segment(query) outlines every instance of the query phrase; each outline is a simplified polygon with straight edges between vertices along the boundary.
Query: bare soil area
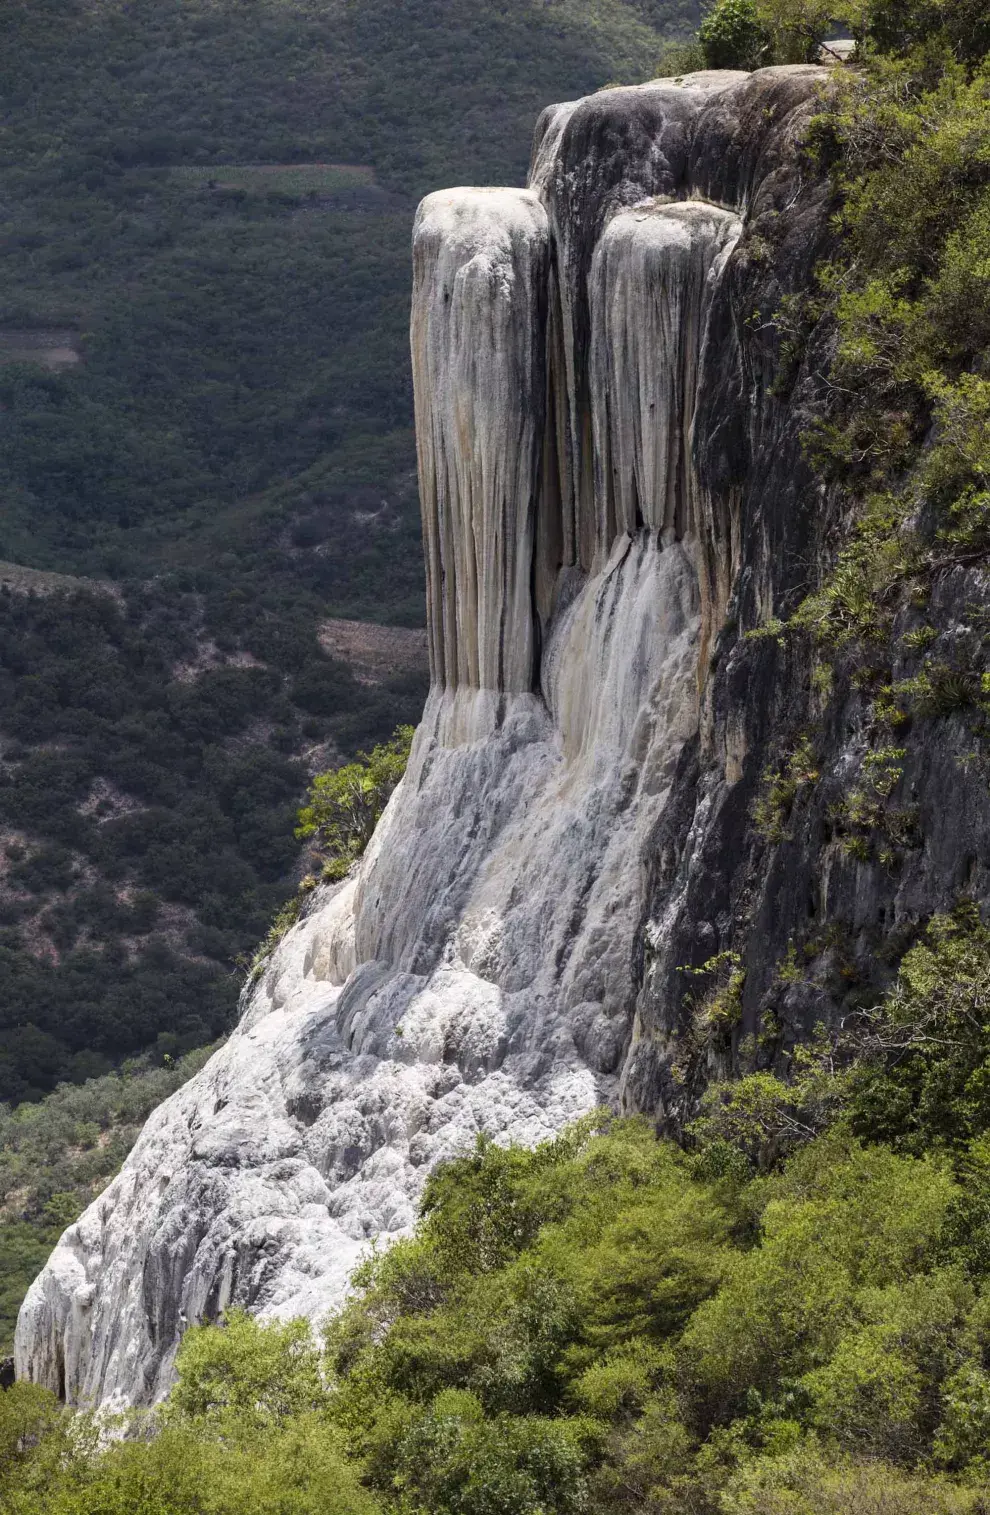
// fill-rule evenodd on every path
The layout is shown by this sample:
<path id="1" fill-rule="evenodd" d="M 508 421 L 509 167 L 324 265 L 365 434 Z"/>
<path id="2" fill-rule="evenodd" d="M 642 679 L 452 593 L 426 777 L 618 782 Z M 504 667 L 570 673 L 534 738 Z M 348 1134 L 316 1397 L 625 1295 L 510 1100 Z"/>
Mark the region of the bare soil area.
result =
<path id="1" fill-rule="evenodd" d="M 7 588 L 18 593 L 44 595 L 77 590 L 107 594 L 122 604 L 123 596 L 119 588 L 109 581 L 38 570 L 7 561 L 0 561 L 0 588 Z"/>
<path id="2" fill-rule="evenodd" d="M 81 362 L 77 333 L 70 329 L 36 329 L 0 328 L 0 366 L 15 363 L 36 363 L 50 370 L 76 366 Z"/>
<path id="3" fill-rule="evenodd" d="M 321 624 L 318 634 L 320 644 L 326 652 L 350 665 L 357 680 L 368 685 L 381 684 L 394 674 L 428 671 L 428 647 L 426 630 L 390 627 L 367 622 L 330 619 Z"/>

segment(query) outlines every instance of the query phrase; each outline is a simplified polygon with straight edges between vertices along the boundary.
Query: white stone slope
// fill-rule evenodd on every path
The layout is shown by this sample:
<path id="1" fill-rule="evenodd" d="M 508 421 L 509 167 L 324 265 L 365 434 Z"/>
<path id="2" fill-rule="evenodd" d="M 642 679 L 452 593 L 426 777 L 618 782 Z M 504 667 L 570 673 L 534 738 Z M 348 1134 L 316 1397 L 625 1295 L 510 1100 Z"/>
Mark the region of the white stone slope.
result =
<path id="1" fill-rule="evenodd" d="M 408 1233 L 426 1172 L 486 1132 L 503 1141 L 536 1142 L 603 1101 L 619 1101 L 642 969 L 646 853 L 684 745 L 698 729 L 701 519 L 691 440 L 709 313 L 742 230 L 738 212 L 693 202 L 686 165 L 691 127 L 712 99 L 750 85 L 733 74 L 602 95 L 556 110 L 539 134 L 533 190 L 452 190 L 426 198 L 416 218 L 411 332 L 433 686 L 407 771 L 354 878 L 315 897 L 246 998 L 239 1027 L 203 1070 L 153 1115 L 120 1175 L 65 1234 L 25 1301 L 16 1332 L 17 1371 L 79 1403 L 149 1403 L 167 1391 L 182 1329 L 237 1302 L 265 1316 L 322 1318 L 342 1300 L 350 1271 L 370 1241 Z M 662 190 L 632 161 L 588 212 L 585 240 L 560 229 L 576 154 L 594 200 L 596 163 L 631 110 L 654 169 L 675 137 L 681 166 Z M 570 426 L 587 439 L 591 463 L 571 447 Z M 594 481 L 575 488 L 572 473 L 590 465 Z M 582 384 L 595 398 L 582 413 Z"/>

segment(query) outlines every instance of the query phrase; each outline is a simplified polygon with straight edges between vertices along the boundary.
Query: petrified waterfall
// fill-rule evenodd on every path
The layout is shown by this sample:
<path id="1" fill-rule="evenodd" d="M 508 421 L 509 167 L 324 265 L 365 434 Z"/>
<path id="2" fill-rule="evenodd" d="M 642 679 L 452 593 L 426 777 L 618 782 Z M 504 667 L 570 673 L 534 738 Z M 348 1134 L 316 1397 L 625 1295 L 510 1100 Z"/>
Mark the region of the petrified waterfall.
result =
<path id="1" fill-rule="evenodd" d="M 24 1304 L 17 1335 L 17 1370 L 80 1401 L 151 1401 L 167 1389 L 182 1328 L 237 1303 L 269 1315 L 321 1317 L 342 1298 L 350 1270 L 370 1240 L 407 1231 L 427 1169 L 487 1133 L 533 1143 L 603 1101 L 636 1106 L 646 1033 L 636 1008 L 657 927 L 648 892 L 657 826 L 671 824 L 683 753 L 696 750 L 710 653 L 736 579 L 770 402 L 737 307 L 753 218 L 789 215 L 805 190 L 794 144 L 822 71 L 805 68 L 699 76 L 599 94 L 546 112 L 538 128 L 530 189 L 456 189 L 428 196 L 416 216 L 411 332 L 433 686 L 407 771 L 355 876 L 320 892 L 245 998 L 239 1027 L 201 1073 L 153 1115 L 121 1174 L 64 1236 Z M 747 573 L 772 575 L 772 543 Z"/>
<path id="2" fill-rule="evenodd" d="M 416 221 L 411 336 L 421 499 L 432 503 L 423 513 L 432 678 L 436 687 L 521 693 L 532 691 L 536 669 L 534 617 L 531 592 L 533 540 L 544 415 L 545 379 L 544 322 L 548 236 L 546 213 L 533 193 L 504 189 L 469 189 L 435 193 L 422 203 Z"/>

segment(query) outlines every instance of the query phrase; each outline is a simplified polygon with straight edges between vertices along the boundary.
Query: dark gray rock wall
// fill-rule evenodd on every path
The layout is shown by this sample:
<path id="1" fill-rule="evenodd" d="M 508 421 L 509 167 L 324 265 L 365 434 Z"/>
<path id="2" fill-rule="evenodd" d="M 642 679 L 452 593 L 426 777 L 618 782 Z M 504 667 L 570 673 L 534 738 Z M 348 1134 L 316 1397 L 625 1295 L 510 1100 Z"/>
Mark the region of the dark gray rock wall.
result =
<path id="1" fill-rule="evenodd" d="M 827 322 L 812 332 L 796 371 L 766 319 L 784 296 L 813 290 L 813 266 L 830 248 L 827 186 L 795 173 L 797 128 L 807 120 L 807 102 L 783 79 L 779 96 L 791 127 L 770 151 L 754 149 L 761 74 L 741 89 L 718 96 L 706 112 L 715 145 L 700 143 L 691 170 L 714 197 L 752 181 L 754 160 L 770 166 L 751 199 L 746 231 L 710 316 L 708 364 L 700 386 L 694 457 L 710 512 L 704 537 L 713 616 L 698 735 L 682 753 L 673 792 L 646 850 L 650 906 L 635 1035 L 624 1077 L 624 1107 L 649 1112 L 665 1129 L 678 1130 L 692 1115 L 709 1080 L 761 1066 L 787 1069 L 790 1052 L 821 1024 L 834 1028 L 852 1009 L 876 1003 L 895 974 L 898 960 L 933 914 L 950 909 L 963 896 L 990 903 L 990 786 L 966 710 L 916 717 L 898 731 L 904 773 L 886 807 L 903 821 L 896 839 L 864 835 L 864 857 L 851 848 L 841 813 L 853 789 L 870 784 L 862 760 L 878 741 L 872 710 L 873 688 L 858 688 L 856 661 L 837 658 L 828 694 L 815 685 L 817 655 L 809 637 L 752 636 L 774 617 L 786 617 L 827 575 L 848 529 L 849 500 L 819 483 L 804 454 L 801 436 L 820 405 L 833 339 Z M 947 666 L 981 663 L 980 624 L 986 624 L 990 576 L 984 568 L 955 566 L 936 579 L 923 619 L 938 635 L 926 651 Z M 745 974 L 740 1022 L 730 1033 L 692 1053 L 691 980 L 681 971 L 729 950 L 738 954 Z M 753 818 L 770 774 L 780 771 L 805 737 L 818 778 L 802 786 L 781 819 L 779 836 L 764 834 Z M 898 642 L 922 620 L 905 610 L 876 660 L 890 657 L 893 679 L 910 677 L 919 664 Z"/>

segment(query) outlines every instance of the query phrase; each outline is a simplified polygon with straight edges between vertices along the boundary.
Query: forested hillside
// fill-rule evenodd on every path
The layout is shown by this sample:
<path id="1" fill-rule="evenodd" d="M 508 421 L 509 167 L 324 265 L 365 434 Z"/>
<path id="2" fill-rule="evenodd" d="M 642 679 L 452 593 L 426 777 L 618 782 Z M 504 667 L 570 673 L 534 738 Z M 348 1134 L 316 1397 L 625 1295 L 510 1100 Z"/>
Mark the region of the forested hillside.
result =
<path id="1" fill-rule="evenodd" d="M 328 614 L 413 626 L 422 623 L 422 576 L 407 352 L 409 232 L 417 197 L 449 182 L 520 180 L 535 116 L 545 101 L 652 74 L 664 39 L 697 24 L 693 0 L 567 0 L 550 7 L 524 0 L 478 9 L 457 0 L 406 4 L 260 0 L 10 0 L 0 15 L 0 559 L 99 583 L 4 577 L 0 619 L 0 1099 L 35 1097 L 61 1078 L 82 1079 L 149 1045 L 171 1055 L 213 1038 L 229 1021 L 240 980 L 238 967 L 291 887 L 299 855 L 291 824 L 309 775 L 417 717 L 426 688 L 422 658 L 365 678 L 319 636 Z"/>
<path id="2" fill-rule="evenodd" d="M 408 300 L 408 236 L 414 202 L 426 190 L 457 180 L 518 180 L 524 170 L 533 120 L 547 93 L 587 92 L 611 77 L 648 76 L 660 47 L 656 30 L 623 0 L 544 7 L 521 2 L 479 11 L 452 0 L 439 4 L 192 3 L 56 4 L 5 7 L 2 63 L 4 211 L 3 324 L 10 331 L 65 330 L 81 361 L 45 378 L 15 362 L 5 376 L 3 556 L 44 566 L 146 576 L 151 567 L 203 566 L 204 555 L 227 549 L 254 567 L 258 550 L 275 547 L 272 525 L 334 503 L 332 496 L 364 482 L 382 489 L 413 461 L 401 435 L 409 426 L 409 377 L 403 352 Z M 391 554 L 378 542 L 379 575 L 318 573 L 314 588 L 340 602 L 417 612 L 418 563 L 395 564 L 399 585 L 380 575 Z M 658 15 L 689 23 L 692 6 L 656 6 Z M 265 174 L 226 173 L 230 165 L 272 165 Z M 317 174 L 290 170 L 300 164 L 323 165 Z M 366 546 L 359 531 L 347 559 Z"/>

